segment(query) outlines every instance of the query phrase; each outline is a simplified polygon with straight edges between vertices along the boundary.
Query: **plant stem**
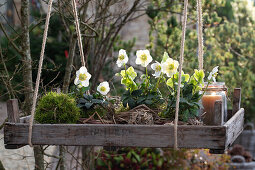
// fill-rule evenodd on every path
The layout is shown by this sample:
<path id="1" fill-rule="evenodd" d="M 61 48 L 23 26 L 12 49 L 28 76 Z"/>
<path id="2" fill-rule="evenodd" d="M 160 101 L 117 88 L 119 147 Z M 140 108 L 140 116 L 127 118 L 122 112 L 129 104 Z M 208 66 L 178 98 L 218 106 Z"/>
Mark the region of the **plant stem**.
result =
<path id="1" fill-rule="evenodd" d="M 161 79 L 163 75 L 161 72 L 159 79 L 158 77 L 158 79 L 154 90 L 156 91 L 157 90 Z"/>
<path id="2" fill-rule="evenodd" d="M 210 80 L 207 84 L 207 85 L 199 99 L 200 100 L 202 98 L 206 91 L 208 87 L 211 82 Z"/>
<path id="3" fill-rule="evenodd" d="M 147 92 L 149 83 L 148 75 L 147 66 L 146 69 L 146 85 L 145 92 Z"/>
<path id="4" fill-rule="evenodd" d="M 164 80 L 166 85 L 169 91 L 171 92 L 171 89 L 168 87 L 167 82 L 164 78 Z"/>

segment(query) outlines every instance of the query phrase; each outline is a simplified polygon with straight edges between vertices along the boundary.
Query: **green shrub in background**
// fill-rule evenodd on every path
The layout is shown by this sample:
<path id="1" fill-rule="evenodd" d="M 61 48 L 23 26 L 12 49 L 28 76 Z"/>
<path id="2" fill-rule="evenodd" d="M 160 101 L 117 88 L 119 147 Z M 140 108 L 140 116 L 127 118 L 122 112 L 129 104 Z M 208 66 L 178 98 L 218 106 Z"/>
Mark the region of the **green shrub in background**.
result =
<path id="1" fill-rule="evenodd" d="M 255 121 L 255 117 L 253 113 L 255 112 L 255 75 L 255 55 L 254 51 L 255 47 L 255 36 L 254 32 L 255 28 L 255 17 L 251 14 L 252 7 L 247 5 L 248 1 L 230 0 L 203 0 L 203 19 L 204 27 L 203 31 L 204 41 L 204 68 L 206 73 L 215 66 L 219 66 L 219 75 L 216 81 L 221 81 L 225 82 L 228 88 L 230 98 L 231 98 L 234 87 L 242 87 L 242 107 L 244 107 L 246 111 L 246 121 Z M 150 42 L 146 47 L 151 50 L 151 55 L 155 57 L 160 56 L 166 51 L 172 59 L 178 59 L 180 54 L 181 30 L 182 29 L 180 20 L 183 8 L 183 4 L 178 1 L 160 0 L 150 0 L 150 4 L 148 7 L 146 12 L 149 18 L 149 26 L 150 24 L 149 37 Z M 186 35 L 184 58 L 184 73 L 190 73 L 198 67 L 197 54 L 197 36 L 196 1 L 194 0 L 189 1 L 188 24 Z M 230 100 L 228 105 L 231 105 Z"/>
<path id="2" fill-rule="evenodd" d="M 96 170 L 110 170 L 108 169 L 117 170 L 157 170 L 161 169 L 166 170 L 193 169 L 229 169 L 227 164 L 230 160 L 230 156 L 226 154 L 216 155 L 209 154 L 209 150 L 188 150 L 182 149 L 178 150 L 170 149 L 146 148 L 140 148 L 136 147 L 134 148 L 122 148 L 117 151 L 111 151 L 101 150 L 96 154 L 95 167 Z"/>
<path id="3" fill-rule="evenodd" d="M 36 109 L 35 120 L 40 123 L 45 124 L 50 123 L 48 124 L 68 123 L 76 123 L 80 116 L 80 109 L 76 106 L 76 102 L 74 98 L 71 97 L 66 94 L 53 92 L 49 92 L 39 100 L 38 105 Z"/>

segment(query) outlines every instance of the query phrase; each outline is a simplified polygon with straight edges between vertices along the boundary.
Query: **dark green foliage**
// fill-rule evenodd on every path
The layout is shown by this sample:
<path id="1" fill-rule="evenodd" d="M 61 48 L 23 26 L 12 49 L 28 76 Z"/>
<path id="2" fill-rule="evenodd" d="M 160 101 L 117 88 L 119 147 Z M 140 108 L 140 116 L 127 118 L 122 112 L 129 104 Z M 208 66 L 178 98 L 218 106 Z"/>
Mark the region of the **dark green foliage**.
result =
<path id="1" fill-rule="evenodd" d="M 121 169 L 127 170 L 134 169 L 154 169 L 167 168 L 170 164 L 167 163 L 167 159 L 165 159 L 160 155 L 160 151 L 159 149 L 151 148 L 123 148 L 115 152 L 113 152 L 101 151 L 96 161 L 96 169 L 108 169 L 110 168 L 118 170 Z"/>
<path id="2" fill-rule="evenodd" d="M 203 31 L 204 41 L 204 67 L 205 73 L 210 70 L 215 66 L 219 66 L 220 69 L 217 81 L 225 82 L 228 88 L 230 98 L 231 98 L 234 87 L 242 87 L 242 107 L 244 107 L 246 111 L 246 120 L 250 121 L 255 120 L 254 112 L 255 110 L 254 104 L 255 98 L 255 71 L 254 67 L 255 63 L 255 55 L 254 51 L 255 47 L 255 36 L 254 32 L 255 28 L 254 18 L 251 13 L 250 9 L 247 6 L 248 1 L 224 0 L 207 0 L 202 1 L 203 9 L 203 21 L 204 27 Z M 171 27 L 172 23 L 171 21 L 173 16 L 180 17 L 183 9 L 183 2 L 167 0 L 151 0 L 152 9 L 161 9 L 155 18 L 150 18 L 149 23 L 151 28 L 149 33 L 150 43 L 147 47 L 151 49 L 152 56 L 161 56 L 166 51 L 168 52 L 171 58 L 177 59 L 180 54 L 180 46 L 181 24 L 180 20 L 177 20 L 177 27 Z M 196 23 L 197 19 L 196 12 L 196 1 L 194 0 L 189 1 L 188 23 L 191 24 L 187 29 L 186 36 L 183 69 L 185 73 L 191 73 L 194 69 L 198 68 L 197 53 L 197 36 Z M 231 102 L 229 102 L 229 106 L 231 107 Z"/>
<path id="3" fill-rule="evenodd" d="M 144 104 L 151 108 L 156 107 L 154 108 L 158 107 L 156 106 L 161 104 L 165 101 L 162 98 L 161 94 L 158 92 L 154 92 L 154 91 L 147 93 L 149 94 L 144 94 L 142 90 L 140 89 L 138 90 L 134 90 L 134 91 L 130 93 L 130 91 L 125 91 L 122 96 L 122 100 L 124 108 L 125 107 L 127 107 L 127 104 L 131 109 L 133 108 L 140 105 Z"/>
<path id="4" fill-rule="evenodd" d="M 106 107 L 108 105 L 108 101 L 107 101 L 98 93 L 96 93 L 91 95 L 83 94 L 83 97 L 78 99 L 77 104 L 78 102 L 77 106 L 83 110 L 83 114 L 82 117 L 89 117 L 92 112 L 92 114 L 96 111 L 101 115 L 103 115 L 105 109 L 103 108 Z"/>
<path id="5" fill-rule="evenodd" d="M 158 9 L 154 9 L 153 5 L 149 5 L 146 10 L 146 14 L 152 19 L 153 19 L 158 15 L 159 11 Z"/>
<path id="6" fill-rule="evenodd" d="M 102 150 L 96 153 L 95 168 L 98 170 L 110 170 L 108 169 L 117 170 L 172 170 L 195 169 L 228 169 L 227 163 L 230 158 L 228 155 L 224 154 L 216 157 L 210 154 L 208 150 L 188 150 L 180 149 L 176 150 L 172 149 L 145 148 L 144 148 L 122 148 L 117 151 L 108 151 Z"/>
<path id="7" fill-rule="evenodd" d="M 43 80 L 43 84 L 48 86 L 46 87 L 57 86 L 62 83 L 65 71 L 65 66 L 67 59 L 65 55 L 65 51 L 68 52 L 68 46 L 69 38 L 65 35 L 67 35 L 64 30 L 64 27 L 61 21 L 60 16 L 55 13 L 51 18 L 49 28 L 46 47 L 45 52 L 45 57 L 43 65 L 43 69 L 41 77 Z M 15 51 L 6 38 L 3 36 L 1 39 L 1 50 L 4 57 L 5 62 L 8 72 L 9 76 L 12 77 L 11 81 L 13 88 L 13 90 L 20 91 L 23 87 L 22 71 L 20 71 L 23 66 L 21 63 L 21 55 Z M 35 82 L 38 64 L 41 48 L 44 27 L 42 23 L 45 23 L 43 22 L 36 26 L 32 22 L 30 28 L 34 28 L 30 32 L 30 45 L 32 62 L 33 74 L 33 79 Z M 11 97 L 6 95 L 6 88 L 4 83 L 1 79 L 0 86 L 0 91 L 1 97 L 4 97 L 4 99 L 11 98 Z M 17 34 L 10 29 L 9 28 L 10 38 L 15 39 L 14 43 L 18 45 L 20 44 L 21 39 L 17 38 Z M 40 15 L 40 11 L 32 11 L 32 17 L 39 20 L 45 17 Z M 4 71 L 4 67 L 2 62 L 0 62 L 0 75 L 6 76 Z M 18 98 L 22 101 L 24 100 L 24 93 L 17 93 L 16 96 L 11 96 Z M 17 32 L 21 34 L 19 29 Z"/>
<path id="8" fill-rule="evenodd" d="M 182 93 L 180 98 L 179 107 L 179 120 L 183 121 L 187 121 L 189 118 L 193 118 L 197 116 L 198 116 L 199 110 L 202 106 L 199 102 L 200 98 L 201 98 L 202 94 L 199 94 L 199 91 L 193 93 L 193 89 L 195 88 L 195 85 L 191 84 L 185 83 L 183 88 L 182 89 Z M 176 104 L 176 95 L 169 95 L 168 100 L 167 109 L 163 112 L 163 116 L 167 118 L 173 119 L 175 118 Z"/>
<path id="9" fill-rule="evenodd" d="M 75 99 L 71 97 L 66 94 L 53 92 L 49 92 L 39 100 L 36 110 L 35 119 L 38 122 L 44 124 L 58 124 L 65 123 L 69 124 L 76 123 L 78 120 L 80 116 L 80 110 L 76 105 Z"/>

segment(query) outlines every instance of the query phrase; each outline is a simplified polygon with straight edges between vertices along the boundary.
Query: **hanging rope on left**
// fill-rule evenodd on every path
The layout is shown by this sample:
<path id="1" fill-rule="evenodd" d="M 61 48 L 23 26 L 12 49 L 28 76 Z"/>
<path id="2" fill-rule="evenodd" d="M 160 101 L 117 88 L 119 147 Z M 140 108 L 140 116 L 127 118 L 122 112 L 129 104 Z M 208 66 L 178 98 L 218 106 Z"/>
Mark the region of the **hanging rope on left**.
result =
<path id="1" fill-rule="evenodd" d="M 184 0 L 183 20 L 182 25 L 182 31 L 181 44 L 180 53 L 179 64 L 180 62 L 179 69 L 178 86 L 177 91 L 176 108 L 174 124 L 174 149 L 178 149 L 178 140 L 177 136 L 178 136 L 177 132 L 178 118 L 179 114 L 179 110 L 180 92 L 181 81 L 182 75 L 181 77 L 182 69 L 184 54 L 185 36 L 186 32 L 187 16 L 188 8 L 187 10 L 188 4 L 188 0 Z"/>
<path id="2" fill-rule="evenodd" d="M 37 76 L 35 88 L 33 99 L 33 102 L 31 112 L 31 116 L 29 124 L 29 131 L 28 138 L 28 142 L 31 147 L 33 146 L 32 143 L 32 132 L 34 117 L 36 104 L 38 93 L 39 86 L 41 74 L 42 66 L 43 64 L 44 54 L 46 42 L 48 31 L 49 23 L 51 12 L 52 4 L 53 0 L 49 0 L 48 5 L 48 12 L 46 17 L 45 26 L 43 37 L 42 45 L 41 50 L 39 63 Z"/>

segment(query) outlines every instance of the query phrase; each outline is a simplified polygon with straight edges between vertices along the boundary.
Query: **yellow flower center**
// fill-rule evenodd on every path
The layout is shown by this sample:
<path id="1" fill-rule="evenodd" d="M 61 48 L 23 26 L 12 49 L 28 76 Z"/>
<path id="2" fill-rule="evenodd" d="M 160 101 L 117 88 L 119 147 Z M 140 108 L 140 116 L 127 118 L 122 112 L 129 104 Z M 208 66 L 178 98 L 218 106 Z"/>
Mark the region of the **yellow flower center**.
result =
<path id="1" fill-rule="evenodd" d="M 125 56 L 123 55 L 119 55 L 118 59 L 122 61 L 123 59 L 124 61 Z"/>
<path id="2" fill-rule="evenodd" d="M 101 85 L 100 89 L 102 92 L 106 91 L 106 87 L 102 86 Z"/>
<path id="3" fill-rule="evenodd" d="M 155 69 L 156 72 L 159 72 L 161 70 L 161 66 L 159 65 L 157 65 Z"/>
<path id="4" fill-rule="evenodd" d="M 168 66 L 168 71 L 172 71 L 174 68 L 174 63 L 170 64 Z"/>
<path id="5" fill-rule="evenodd" d="M 144 63 L 147 59 L 147 55 L 146 54 L 142 54 L 140 58 Z"/>
<path id="6" fill-rule="evenodd" d="M 80 74 L 79 77 L 80 82 L 81 81 L 85 81 L 87 79 L 87 75 L 84 73 L 85 74 Z"/>

